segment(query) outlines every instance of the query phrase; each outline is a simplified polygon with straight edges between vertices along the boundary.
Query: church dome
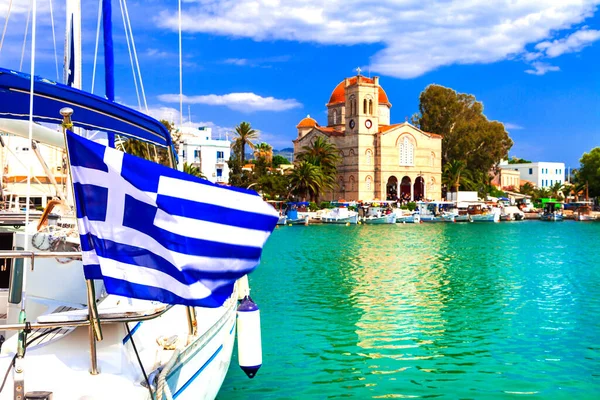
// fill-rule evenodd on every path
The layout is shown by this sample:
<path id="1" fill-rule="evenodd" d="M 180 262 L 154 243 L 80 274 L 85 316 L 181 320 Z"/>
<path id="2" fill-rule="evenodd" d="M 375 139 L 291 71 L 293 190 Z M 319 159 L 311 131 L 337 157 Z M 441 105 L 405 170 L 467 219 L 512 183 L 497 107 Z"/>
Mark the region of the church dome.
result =
<path id="1" fill-rule="evenodd" d="M 333 91 L 330 98 L 328 105 L 331 105 L 345 102 L 345 81 L 341 81 L 336 87 Z M 384 90 L 380 85 L 379 88 L 379 95 L 378 100 L 379 104 L 383 104 L 390 105 L 387 95 Z M 362 76 L 360 76 L 361 82 L 372 84 L 375 83 L 373 79 Z M 356 77 L 349 78 L 349 84 L 352 85 L 356 83 L 358 77 L 354 76 Z"/>
<path id="2" fill-rule="evenodd" d="M 310 128 L 318 126 L 318 125 L 317 121 L 310 117 L 310 115 L 306 115 L 308 116 L 301 120 L 297 126 L 297 128 Z"/>

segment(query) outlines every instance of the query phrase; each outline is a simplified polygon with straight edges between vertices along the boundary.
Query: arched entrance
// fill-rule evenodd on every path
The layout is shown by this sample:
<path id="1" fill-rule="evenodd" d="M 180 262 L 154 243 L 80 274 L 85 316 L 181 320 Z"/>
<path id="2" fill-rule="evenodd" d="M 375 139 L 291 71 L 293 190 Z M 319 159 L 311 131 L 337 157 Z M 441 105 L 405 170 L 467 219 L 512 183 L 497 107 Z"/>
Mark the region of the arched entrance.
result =
<path id="1" fill-rule="evenodd" d="M 418 201 L 424 199 L 425 197 L 425 182 L 423 178 L 424 177 L 419 176 L 415 181 L 414 186 L 414 199 Z"/>
<path id="2" fill-rule="evenodd" d="M 397 190 L 398 181 L 396 177 L 395 176 L 391 176 L 388 180 L 386 187 L 386 200 L 390 200 L 394 201 L 398 199 L 398 195 Z"/>
<path id="3" fill-rule="evenodd" d="M 403 202 L 407 202 L 411 200 L 411 180 L 408 176 L 404 176 L 401 181 L 400 188 L 400 198 Z"/>

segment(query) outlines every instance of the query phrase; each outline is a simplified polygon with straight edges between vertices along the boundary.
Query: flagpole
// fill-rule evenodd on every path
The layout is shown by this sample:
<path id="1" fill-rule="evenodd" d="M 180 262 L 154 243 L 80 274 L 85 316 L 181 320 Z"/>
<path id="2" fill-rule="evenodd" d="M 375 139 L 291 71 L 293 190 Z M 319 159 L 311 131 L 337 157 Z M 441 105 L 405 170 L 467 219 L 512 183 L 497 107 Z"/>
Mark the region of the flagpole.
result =
<path id="1" fill-rule="evenodd" d="M 88 316 L 90 321 L 89 328 L 91 367 L 91 374 L 96 376 L 99 372 L 97 362 L 96 341 L 101 341 L 103 337 L 98 315 L 97 307 L 95 299 L 95 289 L 94 282 L 91 278 L 86 280 L 88 307 Z M 65 107 L 60 110 L 60 113 L 63 118 L 62 127 L 64 137 L 67 162 L 68 176 L 71 182 L 71 184 L 74 212 L 76 217 L 77 204 L 76 206 L 71 166 L 68 147 L 67 130 L 72 129 L 73 126 L 71 116 L 73 113 L 73 109 Z"/>

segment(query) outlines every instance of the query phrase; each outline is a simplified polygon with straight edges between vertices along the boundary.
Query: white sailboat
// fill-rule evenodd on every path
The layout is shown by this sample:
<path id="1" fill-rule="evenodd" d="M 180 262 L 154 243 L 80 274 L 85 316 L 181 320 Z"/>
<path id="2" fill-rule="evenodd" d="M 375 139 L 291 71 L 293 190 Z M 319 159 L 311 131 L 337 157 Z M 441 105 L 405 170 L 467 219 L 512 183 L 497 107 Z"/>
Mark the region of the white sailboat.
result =
<path id="1" fill-rule="evenodd" d="M 246 277 L 240 278 L 219 307 L 194 307 L 133 298 L 108 293 L 102 279 L 86 280 L 78 231 L 67 214 L 55 225 L 45 224 L 48 212 L 39 220 L 32 221 L 12 235 L 11 248 L 0 252 L 0 258 L 6 259 L 10 268 L 1 272 L 8 284 L 0 290 L 0 332 L 4 339 L 0 351 L 0 374 L 7 374 L 0 388 L 0 399 L 215 399 L 229 367 L 237 328 L 240 364 L 252 378 L 261 364 L 259 326 L 257 308 L 251 301 Z M 158 121 L 113 102 L 52 81 L 0 68 L 0 130 L 64 149 L 66 139 L 61 133 L 37 123 L 62 124 L 63 130 L 73 127 L 83 134 L 102 130 L 113 144 L 116 137 L 151 148 L 155 156 L 162 153 L 173 166 L 170 135 Z M 79 6 L 69 5 L 67 19 L 77 28 Z M 65 42 L 77 45 L 77 38 Z M 79 80 L 76 72 L 73 81 Z"/>

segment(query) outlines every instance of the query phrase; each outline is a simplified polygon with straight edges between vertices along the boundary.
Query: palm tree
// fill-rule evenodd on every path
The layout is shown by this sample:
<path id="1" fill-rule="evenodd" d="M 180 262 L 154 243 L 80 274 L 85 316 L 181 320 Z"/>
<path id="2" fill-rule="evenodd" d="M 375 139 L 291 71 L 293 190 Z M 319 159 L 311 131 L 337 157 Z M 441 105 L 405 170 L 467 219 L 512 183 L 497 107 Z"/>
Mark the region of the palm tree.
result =
<path id="1" fill-rule="evenodd" d="M 256 140 L 258 137 L 258 132 L 251 127 L 250 123 L 246 122 L 241 122 L 235 129 L 235 133 L 238 135 L 232 143 L 233 152 L 237 152 L 243 167 L 245 160 L 245 148 L 247 144 L 254 151 L 255 146 L 252 140 Z"/>
<path id="2" fill-rule="evenodd" d="M 549 188 L 552 198 L 558 199 L 562 197 L 562 193 L 565 188 L 563 184 L 559 182 L 556 182 Z"/>
<path id="3" fill-rule="evenodd" d="M 574 202 L 579 200 L 579 195 L 581 192 L 585 187 L 585 185 L 581 183 L 572 183 L 572 184 L 564 186 L 564 192 L 565 190 L 567 194 L 572 194 L 574 198 Z"/>
<path id="4" fill-rule="evenodd" d="M 532 195 L 533 194 L 535 189 L 532 183 L 528 182 L 526 182 L 522 185 L 521 185 L 519 190 L 521 194 L 530 195 Z"/>
<path id="5" fill-rule="evenodd" d="M 289 180 L 292 192 L 300 196 L 303 202 L 309 196 L 313 198 L 319 193 L 322 183 L 322 178 L 320 168 L 305 161 L 299 161 L 296 165 L 292 172 L 289 176 Z"/>
<path id="6" fill-rule="evenodd" d="M 457 160 L 453 160 L 446 163 L 443 169 L 443 177 L 442 181 L 449 187 L 451 192 L 458 192 L 459 187 L 461 183 L 461 176 L 465 171 L 466 165 L 463 161 Z"/>
<path id="7" fill-rule="evenodd" d="M 184 163 L 183 168 L 183 172 L 188 174 L 194 176 L 204 179 L 206 179 L 206 178 L 200 169 L 192 164 Z"/>
<path id="8" fill-rule="evenodd" d="M 319 136 L 310 144 L 303 147 L 301 152 L 297 157 L 297 161 L 305 161 L 320 168 L 321 174 L 321 183 L 319 189 L 322 190 L 333 190 L 336 184 L 337 170 L 337 164 L 339 163 L 340 159 L 336 146 L 323 137 Z M 317 200 L 319 196 L 319 191 L 313 195 Z"/>
<path id="9" fill-rule="evenodd" d="M 257 159 L 261 157 L 262 157 L 266 160 L 267 164 L 271 164 L 273 155 L 273 147 L 268 144 L 264 142 L 257 144 L 254 149 L 254 155 Z"/>

